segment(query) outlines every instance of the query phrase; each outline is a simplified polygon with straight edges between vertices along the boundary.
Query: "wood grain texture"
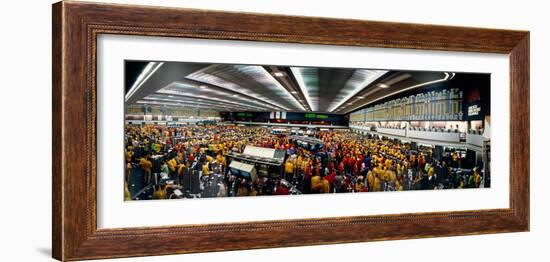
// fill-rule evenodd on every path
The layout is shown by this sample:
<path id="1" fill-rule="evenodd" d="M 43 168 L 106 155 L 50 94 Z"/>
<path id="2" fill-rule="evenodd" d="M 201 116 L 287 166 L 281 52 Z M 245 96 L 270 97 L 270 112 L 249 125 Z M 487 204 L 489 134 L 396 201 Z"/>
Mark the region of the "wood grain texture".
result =
<path id="1" fill-rule="evenodd" d="M 53 5 L 52 90 L 53 205 L 53 257 L 60 260 L 73 260 L 182 253 L 368 241 L 523 231 L 529 230 L 529 32 L 520 31 L 367 21 L 252 14 L 183 9 L 73 2 L 61 2 Z M 257 41 L 432 50 L 502 53 L 510 55 L 511 116 L 510 151 L 510 208 L 489 210 L 310 219 L 258 222 L 139 228 L 97 229 L 96 214 L 96 45 L 98 34 L 117 34 Z"/>
<path id="2" fill-rule="evenodd" d="M 61 115 L 62 110 L 61 107 L 61 91 L 62 87 L 61 83 L 62 67 L 62 34 L 61 30 L 62 26 L 61 5 L 54 5 L 52 9 L 52 41 L 52 105 L 52 125 L 53 129 L 52 136 L 52 174 L 53 172 L 52 182 L 52 256 L 58 258 L 63 254 L 62 248 L 63 236 L 62 231 L 63 215 L 62 211 L 63 193 L 62 187 L 61 160 L 61 124 L 62 120 Z"/>

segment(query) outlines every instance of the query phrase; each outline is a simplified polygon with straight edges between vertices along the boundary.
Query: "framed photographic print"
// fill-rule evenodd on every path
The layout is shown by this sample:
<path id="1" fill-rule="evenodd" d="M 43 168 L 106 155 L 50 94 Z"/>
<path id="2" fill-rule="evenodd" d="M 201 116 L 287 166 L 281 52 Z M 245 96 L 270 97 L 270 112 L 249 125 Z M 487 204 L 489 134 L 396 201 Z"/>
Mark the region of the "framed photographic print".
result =
<path id="1" fill-rule="evenodd" d="M 529 32 L 507 30 L 257 14 L 65 1 L 53 4 L 53 257 L 61 261 L 261 248 L 524 231 L 529 231 Z"/>

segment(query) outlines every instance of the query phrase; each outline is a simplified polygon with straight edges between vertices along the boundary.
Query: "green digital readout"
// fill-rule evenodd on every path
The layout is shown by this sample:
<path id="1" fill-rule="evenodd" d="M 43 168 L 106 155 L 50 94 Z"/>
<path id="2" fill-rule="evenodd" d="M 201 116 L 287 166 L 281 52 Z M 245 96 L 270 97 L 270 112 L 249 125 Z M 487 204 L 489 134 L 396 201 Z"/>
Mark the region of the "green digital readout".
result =
<path id="1" fill-rule="evenodd" d="M 248 112 L 240 112 L 235 114 L 237 115 L 235 116 L 240 117 L 252 117 L 252 113 Z"/>
<path id="2" fill-rule="evenodd" d="M 328 117 L 328 115 L 323 114 L 307 113 L 305 114 L 305 118 L 323 119 L 327 119 Z"/>

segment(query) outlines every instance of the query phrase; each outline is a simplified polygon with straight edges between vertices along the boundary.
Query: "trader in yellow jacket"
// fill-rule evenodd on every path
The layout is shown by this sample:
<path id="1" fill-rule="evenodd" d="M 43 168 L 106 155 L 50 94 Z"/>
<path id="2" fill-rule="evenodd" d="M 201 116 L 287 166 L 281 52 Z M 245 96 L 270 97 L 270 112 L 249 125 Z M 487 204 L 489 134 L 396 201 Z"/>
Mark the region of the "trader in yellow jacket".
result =
<path id="1" fill-rule="evenodd" d="M 153 199 L 166 199 L 166 189 L 164 185 L 160 186 L 158 186 L 153 194 Z"/>
<path id="2" fill-rule="evenodd" d="M 294 165 L 290 159 L 290 157 L 285 163 L 284 169 L 285 171 L 285 176 L 288 181 L 289 179 L 293 177 L 294 169 Z"/>
<path id="3" fill-rule="evenodd" d="M 152 162 L 147 159 L 146 157 L 142 157 L 139 162 L 140 166 L 143 171 L 145 176 L 144 178 L 144 182 L 147 184 L 149 184 L 151 179 L 151 176 Z"/>
<path id="4" fill-rule="evenodd" d="M 208 162 L 205 162 L 202 167 L 202 174 L 203 176 L 207 176 L 210 175 L 209 165 Z"/>
<path id="5" fill-rule="evenodd" d="M 297 157 L 296 162 L 296 169 L 299 171 L 303 170 L 302 169 L 302 164 L 303 158 L 302 160 L 302 156 L 301 154 Z"/>
<path id="6" fill-rule="evenodd" d="M 317 193 L 329 193 L 330 191 L 330 185 L 329 181 L 328 181 L 320 176 L 321 175 L 316 175 L 311 178 L 311 191 Z"/>
<path id="7" fill-rule="evenodd" d="M 369 191 L 373 191 L 374 180 L 375 178 L 374 172 L 375 171 L 372 170 L 368 171 L 367 176 L 367 180 L 366 178 L 367 182 Z"/>
<path id="8" fill-rule="evenodd" d="M 131 198 L 131 194 L 128 188 L 128 185 L 125 181 L 124 186 L 124 199 L 125 201 L 129 201 L 133 200 Z"/>
<path id="9" fill-rule="evenodd" d="M 481 183 L 482 178 L 479 168 L 475 168 L 474 175 L 474 186 L 475 188 L 479 188 L 479 187 Z"/>
<path id="10" fill-rule="evenodd" d="M 126 148 L 125 151 L 125 156 L 126 162 L 131 162 L 131 161 L 133 154 L 132 148 L 130 145 L 127 150 Z"/>
<path id="11" fill-rule="evenodd" d="M 372 191 L 381 191 L 381 181 L 376 173 L 375 174 L 374 179 L 372 180 L 374 180 L 372 188 Z"/>
<path id="12" fill-rule="evenodd" d="M 167 160 L 167 165 L 170 171 L 171 172 L 172 172 L 176 171 L 177 163 L 177 161 L 173 158 L 168 161 Z"/>
<path id="13" fill-rule="evenodd" d="M 216 156 L 216 160 L 218 164 L 225 166 L 226 164 L 225 157 L 220 153 Z"/>

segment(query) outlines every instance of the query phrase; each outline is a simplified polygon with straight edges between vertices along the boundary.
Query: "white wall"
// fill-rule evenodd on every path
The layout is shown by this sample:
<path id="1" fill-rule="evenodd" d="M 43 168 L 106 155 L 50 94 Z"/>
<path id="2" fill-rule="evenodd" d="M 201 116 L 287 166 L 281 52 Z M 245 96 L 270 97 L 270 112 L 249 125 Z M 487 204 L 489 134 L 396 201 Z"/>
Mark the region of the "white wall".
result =
<path id="1" fill-rule="evenodd" d="M 408 133 L 408 137 L 421 139 L 434 140 L 452 142 L 460 142 L 459 133 L 449 132 L 419 131 L 413 130 L 409 130 Z"/>
<path id="2" fill-rule="evenodd" d="M 378 126 L 377 131 L 380 133 L 392 135 L 402 136 L 406 136 L 406 130 L 404 129 L 386 128 L 383 128 L 379 127 Z"/>
<path id="3" fill-rule="evenodd" d="M 236 261 L 294 261 L 298 260 L 331 261 L 350 261 L 355 260 L 384 261 L 410 260 L 436 261 L 493 260 L 515 261 L 547 260 L 546 248 L 550 239 L 548 202 L 550 191 L 544 188 L 550 185 L 550 177 L 543 165 L 547 161 L 545 152 L 550 145 L 545 138 L 546 102 L 550 97 L 546 75 L 548 68 L 550 29 L 544 25 L 548 20 L 547 8 L 543 1 L 485 1 L 473 0 L 441 2 L 433 1 L 318 1 L 277 0 L 251 1 L 240 0 L 222 1 L 182 1 L 166 0 L 158 1 L 134 0 L 116 2 L 131 3 L 151 3 L 174 6 L 257 12 L 354 18 L 364 19 L 519 29 L 531 30 L 531 117 L 532 121 L 531 134 L 531 233 L 522 233 L 365 243 L 228 252 L 128 259 L 123 261 Z M 3 246 L 0 256 L 1 261 L 49 261 L 51 240 L 50 200 L 51 168 L 51 76 L 51 21 L 50 1 L 36 0 L 32 1 L 11 1 L 4 3 L 0 11 L 2 37 L 0 50 L 1 84 L 0 106 L 2 114 L 0 133 L 1 139 L 2 187 L 0 229 Z"/>

